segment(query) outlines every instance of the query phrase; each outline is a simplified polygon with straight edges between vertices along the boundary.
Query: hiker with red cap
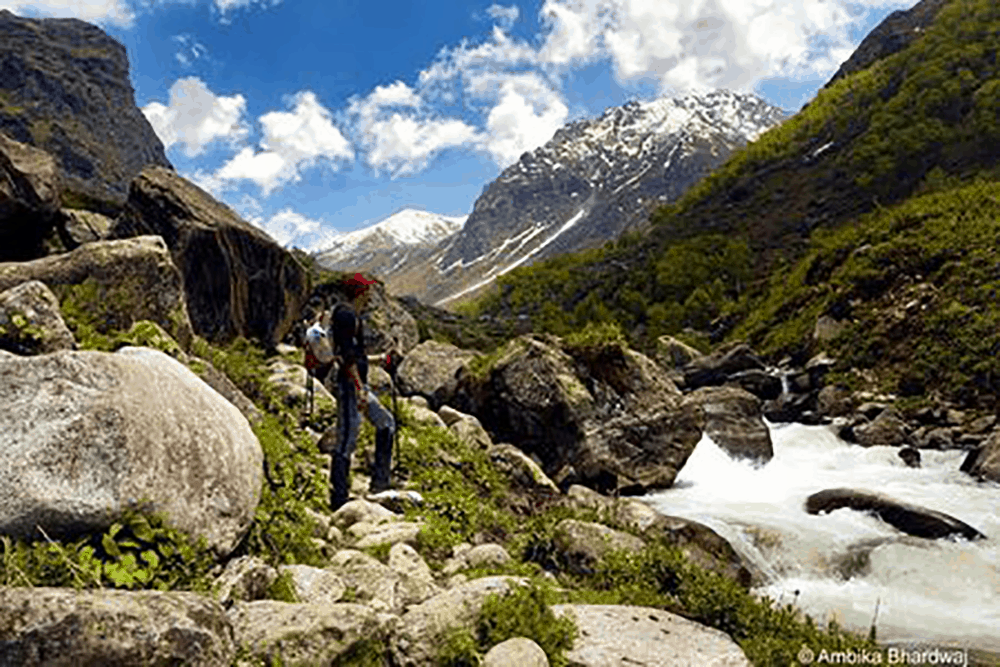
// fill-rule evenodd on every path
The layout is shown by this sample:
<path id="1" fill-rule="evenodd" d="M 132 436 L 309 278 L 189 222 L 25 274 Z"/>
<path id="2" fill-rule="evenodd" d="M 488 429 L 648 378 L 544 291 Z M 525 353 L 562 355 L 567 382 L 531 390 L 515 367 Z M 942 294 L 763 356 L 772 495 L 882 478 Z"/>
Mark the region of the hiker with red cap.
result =
<path id="1" fill-rule="evenodd" d="M 376 280 L 366 280 L 361 273 L 342 281 L 342 287 L 351 302 L 338 304 L 331 314 L 329 327 L 331 331 L 335 358 L 340 362 L 336 378 L 336 394 L 338 413 L 336 446 L 332 454 L 331 473 L 331 508 L 335 510 L 344 504 L 348 497 L 348 474 L 352 455 L 355 448 L 362 413 L 366 416 L 376 429 L 374 465 L 369 489 L 373 494 L 390 488 L 390 476 L 393 435 L 396 427 L 392 414 L 382 405 L 368 387 L 368 360 L 365 352 L 363 327 L 361 315 L 369 299 L 371 286 Z"/>

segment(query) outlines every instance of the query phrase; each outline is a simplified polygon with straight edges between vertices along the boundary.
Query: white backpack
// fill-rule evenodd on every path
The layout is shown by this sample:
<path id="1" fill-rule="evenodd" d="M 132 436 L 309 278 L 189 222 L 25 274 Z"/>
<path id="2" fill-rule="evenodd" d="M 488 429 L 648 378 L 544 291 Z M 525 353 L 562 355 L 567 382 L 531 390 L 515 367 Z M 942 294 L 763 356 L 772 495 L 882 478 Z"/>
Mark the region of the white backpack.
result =
<path id="1" fill-rule="evenodd" d="M 305 332 L 306 343 L 313 356 L 322 364 L 327 364 L 332 362 L 334 357 L 331 340 L 326 330 L 320 323 L 315 323 Z"/>

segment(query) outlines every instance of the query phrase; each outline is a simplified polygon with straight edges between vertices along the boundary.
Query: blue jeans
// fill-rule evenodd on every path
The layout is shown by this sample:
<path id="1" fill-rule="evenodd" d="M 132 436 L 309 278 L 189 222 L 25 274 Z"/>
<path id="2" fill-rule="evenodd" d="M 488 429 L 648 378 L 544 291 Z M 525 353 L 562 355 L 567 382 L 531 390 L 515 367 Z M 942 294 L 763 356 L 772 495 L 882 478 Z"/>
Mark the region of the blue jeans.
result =
<path id="1" fill-rule="evenodd" d="M 331 506 L 335 509 L 346 502 L 349 492 L 347 479 L 351 458 L 356 446 L 361 417 L 357 407 L 358 403 L 356 390 L 352 381 L 346 378 L 338 378 L 336 382 L 336 396 L 338 404 L 337 445 L 332 457 L 330 477 L 331 483 Z M 365 385 L 364 390 L 368 396 L 366 416 L 376 429 L 374 466 L 372 473 L 370 491 L 377 492 L 389 488 L 391 464 L 391 452 L 393 436 L 395 431 L 395 422 L 390 411 L 383 407 L 374 394 Z"/>

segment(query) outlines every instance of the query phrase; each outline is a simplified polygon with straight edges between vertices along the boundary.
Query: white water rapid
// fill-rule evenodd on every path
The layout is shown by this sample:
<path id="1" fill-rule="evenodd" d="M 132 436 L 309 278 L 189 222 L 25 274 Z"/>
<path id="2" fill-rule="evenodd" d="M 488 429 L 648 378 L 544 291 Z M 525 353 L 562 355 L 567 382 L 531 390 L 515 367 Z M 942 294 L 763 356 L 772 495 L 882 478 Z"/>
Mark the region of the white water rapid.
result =
<path id="1" fill-rule="evenodd" d="M 970 646 L 1000 652 L 1000 484 L 978 483 L 958 470 L 965 452 L 922 450 L 922 469 L 907 468 L 891 447 L 865 448 L 839 440 L 826 426 L 770 425 L 775 456 L 760 469 L 731 458 L 704 436 L 670 489 L 642 498 L 660 513 L 696 520 L 713 528 L 769 580 L 754 592 L 785 603 L 793 602 L 820 624 L 834 616 L 843 627 L 867 633 L 878 601 L 878 641 Z M 959 539 L 928 540 L 909 536 L 876 518 L 845 508 L 823 515 L 807 515 L 803 504 L 810 494 L 835 487 L 848 487 L 884 493 L 893 498 L 950 514 L 980 530 L 988 539 L 971 542 Z"/>

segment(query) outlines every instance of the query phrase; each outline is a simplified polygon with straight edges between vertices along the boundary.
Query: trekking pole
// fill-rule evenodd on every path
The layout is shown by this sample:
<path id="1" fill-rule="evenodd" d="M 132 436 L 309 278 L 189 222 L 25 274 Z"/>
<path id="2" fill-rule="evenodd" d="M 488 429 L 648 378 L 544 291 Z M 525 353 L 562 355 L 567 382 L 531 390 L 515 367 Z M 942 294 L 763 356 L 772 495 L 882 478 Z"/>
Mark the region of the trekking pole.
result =
<path id="1" fill-rule="evenodd" d="M 386 360 L 390 375 L 393 407 L 395 449 L 395 472 L 398 477 L 400 462 L 399 436 L 400 426 L 398 414 L 395 365 L 395 361 L 391 352 L 387 354 Z"/>
<path id="2" fill-rule="evenodd" d="M 307 370 L 307 384 L 308 406 L 308 422 L 312 427 L 312 420 L 314 397 L 314 390 L 312 370 Z"/>

